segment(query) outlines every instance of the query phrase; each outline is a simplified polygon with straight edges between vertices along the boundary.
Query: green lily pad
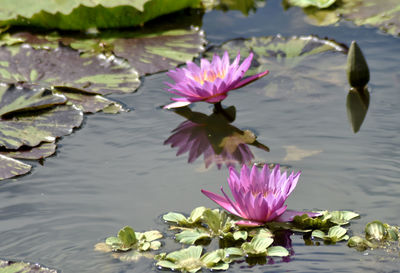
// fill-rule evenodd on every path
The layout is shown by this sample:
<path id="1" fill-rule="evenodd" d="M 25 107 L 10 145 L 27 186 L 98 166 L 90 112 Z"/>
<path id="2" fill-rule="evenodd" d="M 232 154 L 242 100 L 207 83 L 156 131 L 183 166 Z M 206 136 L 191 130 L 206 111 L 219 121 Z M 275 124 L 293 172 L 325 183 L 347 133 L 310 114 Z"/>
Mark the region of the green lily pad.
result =
<path id="1" fill-rule="evenodd" d="M 1 154 L 0 155 L 0 180 L 2 180 L 21 175 L 28 173 L 31 169 L 31 166 L 22 162 Z M 0 261 L 0 269 L 1 267 L 1 259 Z M 1 273 L 1 268 L 0 271 Z"/>
<path id="2" fill-rule="evenodd" d="M 67 98 L 70 103 L 74 105 L 85 113 L 95 113 L 101 111 L 108 113 L 118 113 L 126 111 L 121 104 L 108 99 L 103 96 L 89 93 L 82 92 L 79 90 L 66 90 L 60 91 L 60 89 L 56 89 L 55 92 L 57 94 L 61 94 Z"/>
<path id="3" fill-rule="evenodd" d="M 321 39 L 315 36 L 303 36 L 286 38 L 279 36 L 269 36 L 265 37 L 255 37 L 247 39 L 237 39 L 229 41 L 218 47 L 212 49 L 206 54 L 211 58 L 214 53 L 221 54 L 226 50 L 230 53 L 230 56 L 235 56 L 239 50 L 242 57 L 247 57 L 251 51 L 254 53 L 253 63 L 248 72 L 249 75 L 261 72 L 267 69 L 271 71 L 266 82 L 265 93 L 268 97 L 276 98 L 289 97 L 297 101 L 301 101 L 320 100 L 327 95 L 321 87 L 333 85 L 340 87 L 345 86 L 346 81 L 345 74 L 346 58 L 347 48 L 331 40 L 325 39 Z"/>
<path id="4" fill-rule="evenodd" d="M 199 223 L 203 214 L 206 209 L 205 207 L 201 206 L 202 207 L 198 207 L 193 210 L 192 209 L 191 215 L 187 218 L 182 214 L 180 213 L 170 212 L 164 215 L 163 214 L 163 219 L 168 222 L 175 223 L 181 226 L 193 226 Z"/>
<path id="5" fill-rule="evenodd" d="M 8 85 L 0 84 L 0 116 L 12 113 L 41 109 L 60 104 L 64 104 L 67 100 L 65 96 L 61 95 L 53 94 L 51 90 L 45 89 L 44 88 L 38 89 L 32 89 L 22 86 Z"/>
<path id="6" fill-rule="evenodd" d="M 70 134 L 74 128 L 79 127 L 83 120 L 83 113 L 74 106 L 62 105 L 56 107 L 33 112 L 27 112 L 15 115 L 10 119 L 0 119 L 0 148 L 13 149 L 18 149 L 22 146 L 27 146 L 34 147 L 43 142 L 54 142 L 56 138 Z"/>
<path id="7" fill-rule="evenodd" d="M 387 0 L 383 1 L 379 0 L 342 0 L 336 2 L 336 4 L 326 9 L 320 10 L 312 7 L 305 8 L 304 11 L 312 24 L 321 25 L 327 25 L 335 23 L 340 20 L 340 18 L 353 21 L 357 26 L 366 25 L 377 27 L 383 31 L 395 36 L 400 34 L 400 4 L 398 0 Z M 296 0 L 290 0 L 286 2 L 293 2 Z"/>
<path id="8" fill-rule="evenodd" d="M 124 62 L 105 60 L 101 60 L 95 57 L 89 58 L 84 58 L 80 57 L 79 52 L 70 48 L 61 46 L 54 50 L 37 50 L 27 45 L 20 46 L 0 47 L 0 82 L 10 83 L 19 82 L 38 84 L 45 86 L 65 86 L 74 88 L 83 89 L 88 92 L 100 94 L 119 93 L 127 93 L 135 91 L 140 83 L 137 72 Z"/>
<path id="9" fill-rule="evenodd" d="M 21 159 L 36 160 L 45 158 L 50 156 L 54 154 L 56 150 L 57 145 L 53 142 L 49 143 L 42 143 L 38 146 L 30 148 L 31 147 L 23 147 L 17 150 L 1 150 L 0 148 L 0 154 L 16 159 Z"/>
<path id="10" fill-rule="evenodd" d="M 116 28 L 133 26 L 141 24 L 158 16 L 200 4 L 200 0 L 105 0 L 99 0 L 95 1 L 89 0 L 69 1 L 43 0 L 39 2 L 28 0 L 15 1 L 9 0 L 3 0 L 0 12 L 0 26 L 12 25 L 33 26 L 53 29 L 55 28 L 71 30 L 83 30 L 91 28 Z"/>
<path id="11" fill-rule="evenodd" d="M 22 262 L 18 262 L 10 261 L 0 260 L 0 272 L 3 273 L 31 273 L 35 272 L 36 273 L 57 273 L 57 270 L 47 268 L 35 263 L 35 264 L 28 263 Z"/>

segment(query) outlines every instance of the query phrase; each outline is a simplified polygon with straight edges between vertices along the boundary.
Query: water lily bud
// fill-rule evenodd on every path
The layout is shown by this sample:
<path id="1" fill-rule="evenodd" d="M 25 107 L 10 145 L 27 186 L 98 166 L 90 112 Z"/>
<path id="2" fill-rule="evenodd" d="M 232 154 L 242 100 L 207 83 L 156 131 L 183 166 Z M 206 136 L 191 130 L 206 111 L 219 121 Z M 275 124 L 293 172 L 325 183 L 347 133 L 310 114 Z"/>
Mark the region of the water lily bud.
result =
<path id="1" fill-rule="evenodd" d="M 357 88 L 364 88 L 367 84 L 370 78 L 368 65 L 363 55 L 361 50 L 354 40 L 351 44 L 348 54 L 347 63 L 347 75 L 350 86 Z"/>

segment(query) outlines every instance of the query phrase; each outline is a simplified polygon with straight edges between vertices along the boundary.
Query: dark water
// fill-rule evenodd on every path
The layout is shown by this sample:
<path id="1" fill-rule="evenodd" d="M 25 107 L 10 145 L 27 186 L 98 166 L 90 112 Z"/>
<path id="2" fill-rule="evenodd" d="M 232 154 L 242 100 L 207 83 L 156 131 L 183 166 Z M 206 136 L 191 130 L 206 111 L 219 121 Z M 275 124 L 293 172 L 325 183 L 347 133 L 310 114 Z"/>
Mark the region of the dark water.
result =
<path id="1" fill-rule="evenodd" d="M 68 272 L 147 272 L 156 270 L 151 260 L 132 264 L 119 262 L 102 253 L 93 252 L 93 245 L 116 233 L 123 225 L 130 225 L 138 231 L 165 228 L 159 217 L 169 211 L 189 212 L 199 205 L 216 206 L 199 192 L 203 188 L 216 192 L 226 183 L 227 169 L 213 167 L 206 169 L 202 157 L 187 165 L 188 155 L 175 156 L 177 150 L 162 144 L 184 119 L 170 111 L 163 110 L 159 107 L 168 102 L 170 96 L 162 90 L 166 75 L 162 73 L 146 78 L 137 93 L 113 97 L 121 101 L 132 111 L 118 115 L 99 114 L 88 116 L 82 128 L 61 140 L 56 155 L 46 160 L 43 166 L 37 164 L 32 174 L 2 183 L 0 190 L 0 257 L 37 262 Z M 237 110 L 236 127 L 256 132 L 258 140 L 271 148 L 270 153 L 252 148 L 256 161 L 282 163 L 302 172 L 299 184 L 288 202 L 289 208 L 304 209 L 355 210 L 363 216 L 350 227 L 357 234 L 361 234 L 366 223 L 377 219 L 392 224 L 399 224 L 400 190 L 400 111 L 400 40 L 371 28 L 354 26 L 348 21 L 329 27 L 313 27 L 302 21 L 302 12 L 298 8 L 283 12 L 279 1 L 268 1 L 265 7 L 246 18 L 238 12 L 213 11 L 204 16 L 203 27 L 211 44 L 217 44 L 231 38 L 281 34 L 285 36 L 314 34 L 348 44 L 353 40 L 357 40 L 367 59 L 371 72 L 370 91 L 371 101 L 367 116 L 359 132 L 354 134 L 347 119 L 346 110 L 347 83 L 340 86 L 323 86 L 311 100 L 298 99 L 302 94 L 284 93 L 273 98 L 266 96 L 264 88 L 269 76 L 241 90 L 233 91 L 224 102 L 224 106 L 235 105 Z M 305 246 L 301 236 L 292 236 L 295 255 L 289 263 L 281 262 L 248 268 L 245 264 L 233 264 L 228 272 L 376 272 L 400 272 L 400 260 L 378 251 L 360 253 L 342 244 L 331 246 Z M 295 146 L 297 150 L 312 151 L 313 155 L 301 159 L 287 156 L 287 146 Z M 210 114 L 212 110 L 208 104 L 197 103 L 192 110 Z"/>

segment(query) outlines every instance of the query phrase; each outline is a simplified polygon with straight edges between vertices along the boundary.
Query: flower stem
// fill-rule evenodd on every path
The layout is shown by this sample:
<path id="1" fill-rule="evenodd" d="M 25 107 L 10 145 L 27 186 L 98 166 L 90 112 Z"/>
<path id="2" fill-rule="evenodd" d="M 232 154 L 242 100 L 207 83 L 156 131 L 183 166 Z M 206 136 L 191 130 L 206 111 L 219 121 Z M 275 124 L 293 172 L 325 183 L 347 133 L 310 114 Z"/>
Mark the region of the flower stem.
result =
<path id="1" fill-rule="evenodd" d="M 234 121 L 234 117 L 233 117 L 227 112 L 225 110 L 222 106 L 221 102 L 217 102 L 215 103 L 214 104 L 214 113 L 218 113 L 223 115 L 225 117 L 228 122 L 232 122 Z"/>

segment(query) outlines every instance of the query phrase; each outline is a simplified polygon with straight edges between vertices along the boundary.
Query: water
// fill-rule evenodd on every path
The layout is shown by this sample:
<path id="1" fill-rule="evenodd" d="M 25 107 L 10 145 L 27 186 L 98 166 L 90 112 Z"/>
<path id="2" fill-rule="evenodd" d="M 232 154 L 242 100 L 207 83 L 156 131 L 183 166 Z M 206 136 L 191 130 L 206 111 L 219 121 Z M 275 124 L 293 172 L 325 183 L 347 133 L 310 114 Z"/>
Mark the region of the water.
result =
<path id="1" fill-rule="evenodd" d="M 149 272 L 156 270 L 152 261 L 143 260 L 133 264 L 118 262 L 106 254 L 92 251 L 95 244 L 114 234 L 126 224 L 140 231 L 165 228 L 160 219 L 161 214 L 171 211 L 189 212 L 197 206 L 217 207 L 199 192 L 203 188 L 216 192 L 226 183 L 227 169 L 213 167 L 206 169 L 201 156 L 192 164 L 187 164 L 188 154 L 175 157 L 176 150 L 163 143 L 184 119 L 170 111 L 162 110 L 160 106 L 168 103 L 170 95 L 162 90 L 166 75 L 162 73 L 145 78 L 137 93 L 112 97 L 124 103 L 132 111 L 118 115 L 95 114 L 87 117 L 81 129 L 61 140 L 56 155 L 46 160 L 43 166 L 37 164 L 30 175 L 3 182 L 0 189 L 0 257 L 36 262 L 67 272 Z M 314 34 L 348 44 L 355 39 L 363 50 L 371 70 L 370 93 L 371 98 L 369 110 L 360 131 L 354 135 L 347 119 L 346 110 L 347 83 L 340 86 L 324 86 L 320 100 L 298 100 L 295 93 L 271 98 L 266 96 L 263 87 L 268 80 L 268 76 L 242 90 L 233 91 L 223 104 L 236 106 L 237 117 L 233 124 L 242 130 L 249 129 L 256 133 L 260 142 L 270 147 L 271 153 L 252 148 L 256 161 L 282 163 L 302 172 L 299 184 L 288 201 L 289 209 L 347 209 L 359 212 L 362 217 L 350 226 L 355 234 L 361 234 L 366 223 L 377 219 L 392 224 L 399 224 L 400 188 L 400 129 L 398 105 L 400 101 L 400 39 L 381 33 L 373 28 L 353 26 L 351 22 L 342 22 L 338 26 L 314 27 L 303 22 L 301 10 L 293 9 L 283 12 L 279 1 L 268 1 L 265 7 L 246 17 L 235 11 L 225 13 L 218 11 L 207 13 L 203 19 L 203 27 L 211 44 L 217 44 L 231 38 L 273 35 L 280 33 L 284 36 Z M 295 255 L 288 264 L 277 259 L 275 264 L 249 267 L 245 263 L 232 265 L 228 272 L 353 272 L 361 270 L 368 272 L 399 272 L 400 260 L 379 251 L 360 253 L 342 244 L 331 246 L 305 246 L 301 236 L 292 236 Z M 285 161 L 287 146 L 294 146 L 302 150 L 315 151 L 314 155 L 298 160 Z M 191 110 L 210 114 L 212 110 L 208 104 L 197 103 Z M 172 245 L 168 244 L 168 250 L 174 250 Z"/>

